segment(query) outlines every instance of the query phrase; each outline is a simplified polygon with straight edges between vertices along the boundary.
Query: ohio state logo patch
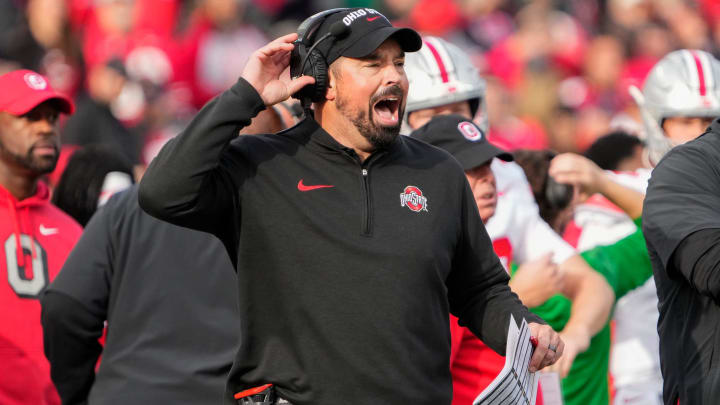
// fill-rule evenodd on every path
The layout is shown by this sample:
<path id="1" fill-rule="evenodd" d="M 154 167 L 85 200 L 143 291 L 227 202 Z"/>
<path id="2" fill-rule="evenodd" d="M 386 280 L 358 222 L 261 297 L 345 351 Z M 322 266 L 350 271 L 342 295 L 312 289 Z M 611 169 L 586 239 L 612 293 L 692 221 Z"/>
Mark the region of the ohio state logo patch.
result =
<path id="1" fill-rule="evenodd" d="M 37 74 L 33 73 L 26 73 L 23 77 L 27 85 L 31 88 L 35 90 L 43 90 L 47 88 L 47 83 L 43 77 Z"/>
<path id="2" fill-rule="evenodd" d="M 458 129 L 461 134 L 467 139 L 471 141 L 477 141 L 482 139 L 482 134 L 480 130 L 472 123 L 467 121 L 464 121 L 458 124 Z"/>
<path id="3" fill-rule="evenodd" d="M 424 211 L 428 212 L 427 205 L 427 199 L 422 192 L 418 187 L 409 185 L 405 187 L 404 191 L 400 195 L 401 207 L 408 207 L 411 211 L 416 212 Z"/>

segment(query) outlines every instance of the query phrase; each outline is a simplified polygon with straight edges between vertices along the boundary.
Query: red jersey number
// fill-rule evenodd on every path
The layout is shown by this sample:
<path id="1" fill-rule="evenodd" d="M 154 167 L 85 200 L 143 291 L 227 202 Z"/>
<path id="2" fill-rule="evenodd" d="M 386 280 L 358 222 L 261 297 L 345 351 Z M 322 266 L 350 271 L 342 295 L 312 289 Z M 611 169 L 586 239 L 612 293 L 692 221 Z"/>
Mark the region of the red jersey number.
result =
<path id="1" fill-rule="evenodd" d="M 20 238 L 21 246 L 24 255 L 24 267 L 19 266 L 19 258 L 17 257 L 16 240 L 16 234 L 11 234 L 5 242 L 4 246 L 7 269 L 7 275 L 9 284 L 15 293 L 22 298 L 29 298 L 38 299 L 39 295 L 47 285 L 49 280 L 48 273 L 47 257 L 44 250 L 35 239 L 23 234 Z M 35 258 L 32 257 L 33 245 L 34 245 Z M 27 269 L 31 266 L 30 270 Z"/>

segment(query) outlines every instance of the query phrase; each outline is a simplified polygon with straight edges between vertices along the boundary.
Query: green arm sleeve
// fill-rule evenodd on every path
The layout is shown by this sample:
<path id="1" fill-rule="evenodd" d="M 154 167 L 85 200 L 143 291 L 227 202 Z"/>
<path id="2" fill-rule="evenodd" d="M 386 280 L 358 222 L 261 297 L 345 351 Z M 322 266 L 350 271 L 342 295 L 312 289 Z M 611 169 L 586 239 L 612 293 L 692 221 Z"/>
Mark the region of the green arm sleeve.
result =
<path id="1" fill-rule="evenodd" d="M 599 246 L 581 253 L 581 257 L 594 269 L 604 276 L 614 291 L 617 300 L 628 292 L 644 284 L 652 275 L 652 269 L 644 237 L 641 230 L 641 217 L 634 221 L 638 228 L 634 233 L 611 245 Z"/>

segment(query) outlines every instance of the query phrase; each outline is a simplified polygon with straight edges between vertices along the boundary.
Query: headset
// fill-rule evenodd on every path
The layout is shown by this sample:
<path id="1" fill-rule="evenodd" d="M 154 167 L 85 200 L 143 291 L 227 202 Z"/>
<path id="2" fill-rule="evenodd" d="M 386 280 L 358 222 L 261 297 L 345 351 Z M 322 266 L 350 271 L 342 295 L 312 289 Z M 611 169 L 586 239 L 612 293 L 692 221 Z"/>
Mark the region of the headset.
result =
<path id="1" fill-rule="evenodd" d="M 543 186 L 544 190 L 544 196 L 546 201 L 551 208 L 557 210 L 562 210 L 569 206 L 573 199 L 574 195 L 574 186 L 569 184 L 558 183 L 553 177 L 549 175 L 549 165 L 546 174 L 545 181 Z M 547 149 L 546 157 L 549 162 L 557 156 L 556 152 Z"/>
<path id="2" fill-rule="evenodd" d="M 290 73 L 293 78 L 303 75 L 310 76 L 315 79 L 315 83 L 304 87 L 291 96 L 300 100 L 305 110 L 309 110 L 311 102 L 318 102 L 324 99 L 328 83 L 328 66 L 325 56 L 319 51 L 314 48 L 327 38 L 340 39 L 350 33 L 350 28 L 340 21 L 336 22 L 330 27 L 330 31 L 316 41 L 315 35 L 319 27 L 330 15 L 349 10 L 348 8 L 335 8 L 318 13 L 310 17 L 301 23 L 297 30 L 298 38 L 294 43 L 294 47 L 291 53 L 290 66 Z"/>
<path id="3" fill-rule="evenodd" d="M 547 201 L 551 208 L 558 210 L 562 210 L 569 206 L 574 196 L 574 190 L 572 185 L 559 183 L 552 178 L 551 176 L 547 175 L 544 191 L 546 201 Z"/>

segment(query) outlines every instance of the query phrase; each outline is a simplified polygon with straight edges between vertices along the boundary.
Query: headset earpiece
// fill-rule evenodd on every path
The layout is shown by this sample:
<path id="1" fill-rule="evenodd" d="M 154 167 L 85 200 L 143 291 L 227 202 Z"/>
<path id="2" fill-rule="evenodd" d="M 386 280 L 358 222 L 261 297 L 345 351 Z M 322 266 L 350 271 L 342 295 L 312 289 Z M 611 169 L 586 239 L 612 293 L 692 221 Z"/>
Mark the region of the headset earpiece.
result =
<path id="1" fill-rule="evenodd" d="M 574 192 L 573 186 L 556 182 L 552 177 L 548 175 L 545 187 L 545 198 L 551 207 L 558 210 L 562 210 L 569 206 L 573 198 Z"/>
<path id="2" fill-rule="evenodd" d="M 327 72 L 328 68 L 324 56 L 316 49 L 312 50 L 310 54 L 306 52 L 311 49 L 297 39 L 294 49 L 291 54 L 291 69 L 290 73 L 292 77 L 297 77 L 303 75 L 310 76 L 315 79 L 315 84 L 311 85 L 307 85 L 293 95 L 293 97 L 301 100 L 306 99 L 316 102 L 323 100 L 328 82 Z M 308 59 L 304 66 L 304 70 L 300 72 L 303 62 L 306 58 Z"/>
<path id="3" fill-rule="evenodd" d="M 298 38 L 294 43 L 295 47 L 291 53 L 290 68 L 291 77 L 297 77 L 303 75 L 312 76 L 315 80 L 315 84 L 307 85 L 291 96 L 293 97 L 302 100 L 308 100 L 314 102 L 318 102 L 324 99 L 328 83 L 328 67 L 325 57 L 316 49 L 311 49 L 314 44 L 316 31 L 329 15 L 331 15 L 348 9 L 345 8 L 337 8 L 315 14 L 301 23 L 298 29 Z"/>

